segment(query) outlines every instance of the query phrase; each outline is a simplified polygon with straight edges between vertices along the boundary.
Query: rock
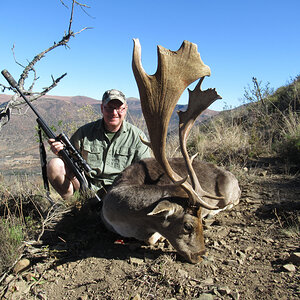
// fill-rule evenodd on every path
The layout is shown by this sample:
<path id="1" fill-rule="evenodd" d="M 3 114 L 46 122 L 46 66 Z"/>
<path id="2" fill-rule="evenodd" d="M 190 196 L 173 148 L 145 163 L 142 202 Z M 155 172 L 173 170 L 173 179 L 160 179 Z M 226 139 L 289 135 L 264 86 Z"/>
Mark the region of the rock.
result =
<path id="1" fill-rule="evenodd" d="M 286 264 L 284 265 L 283 266 L 283 267 L 286 271 L 291 272 L 295 272 L 296 270 L 295 266 L 292 264 Z"/>
<path id="2" fill-rule="evenodd" d="M 223 264 L 231 266 L 233 266 L 237 264 L 237 261 L 236 260 L 228 259 L 230 260 L 225 260 L 224 259 Z"/>
<path id="3" fill-rule="evenodd" d="M 188 276 L 188 272 L 184 270 L 180 269 L 177 271 L 178 276 L 182 278 L 187 278 Z"/>
<path id="4" fill-rule="evenodd" d="M 247 253 L 251 252 L 254 248 L 253 246 L 249 246 L 245 249 L 245 253 Z"/>
<path id="5" fill-rule="evenodd" d="M 295 265 L 300 265 L 300 252 L 295 252 L 291 254 L 288 260 L 292 263 L 297 264 Z"/>
<path id="6" fill-rule="evenodd" d="M 270 238 L 263 238 L 263 241 L 267 243 L 267 244 L 270 243 L 274 243 L 274 240 Z"/>
<path id="7" fill-rule="evenodd" d="M 136 265 L 140 265 L 144 263 L 143 259 L 136 258 L 132 257 L 130 257 L 129 260 L 130 264 Z"/>
<path id="8" fill-rule="evenodd" d="M 132 300 L 140 300 L 141 298 L 139 294 L 136 294 L 135 296 L 130 299 Z"/>
<path id="9" fill-rule="evenodd" d="M 242 259 L 240 260 L 245 260 L 246 256 L 246 254 L 239 250 L 236 251 L 237 256 L 238 256 Z"/>
<path id="10" fill-rule="evenodd" d="M 267 173 L 267 170 L 263 171 L 262 171 L 257 175 L 264 177 L 266 177 Z"/>
<path id="11" fill-rule="evenodd" d="M 205 286 L 209 285 L 213 285 L 214 283 L 214 282 L 213 278 L 209 277 L 210 278 L 206 278 L 206 279 L 202 281 L 202 285 L 206 285 Z"/>
<path id="12" fill-rule="evenodd" d="M 27 259 L 21 259 L 21 260 L 17 262 L 13 269 L 14 273 L 20 273 L 24 271 L 30 267 L 30 261 Z"/>
<path id="13" fill-rule="evenodd" d="M 213 300 L 214 298 L 214 296 L 212 294 L 205 293 L 201 294 L 198 298 L 193 298 L 196 300 Z"/>
<path id="14" fill-rule="evenodd" d="M 236 291 L 237 292 L 232 292 L 231 295 L 234 300 L 239 300 L 240 298 L 240 296 L 238 292 Z"/>
<path id="15" fill-rule="evenodd" d="M 47 298 L 45 294 L 46 293 L 40 292 L 37 294 L 37 299 L 42 300 L 47 300 Z"/>
<path id="16" fill-rule="evenodd" d="M 284 260 L 288 260 L 290 256 L 289 252 L 285 251 L 281 253 L 280 253 L 279 257 L 280 259 L 286 261 Z"/>
<path id="17" fill-rule="evenodd" d="M 23 280 L 17 280 L 11 282 L 7 289 L 7 293 L 4 298 L 0 298 L 3 299 L 12 299 L 14 300 L 25 299 L 25 295 L 28 291 L 28 287 L 27 283 Z"/>
<path id="18" fill-rule="evenodd" d="M 229 295 L 231 292 L 231 291 L 228 286 L 221 286 L 217 288 L 218 292 L 223 296 L 225 295 Z"/>
<path id="19" fill-rule="evenodd" d="M 31 281 L 35 278 L 36 278 L 35 274 L 33 273 L 29 273 L 31 272 L 27 273 L 23 278 L 28 282 Z"/>
<path id="20" fill-rule="evenodd" d="M 63 265 L 58 265 L 55 267 L 56 271 L 61 272 L 65 269 L 64 268 Z"/>
<path id="21" fill-rule="evenodd" d="M 215 221 L 215 219 L 213 218 L 208 218 L 210 219 L 205 219 L 204 221 L 204 225 L 207 226 L 207 227 L 212 225 Z"/>
<path id="22" fill-rule="evenodd" d="M 14 279 L 14 276 L 11 274 L 7 276 L 4 281 L 4 284 L 7 285 Z"/>

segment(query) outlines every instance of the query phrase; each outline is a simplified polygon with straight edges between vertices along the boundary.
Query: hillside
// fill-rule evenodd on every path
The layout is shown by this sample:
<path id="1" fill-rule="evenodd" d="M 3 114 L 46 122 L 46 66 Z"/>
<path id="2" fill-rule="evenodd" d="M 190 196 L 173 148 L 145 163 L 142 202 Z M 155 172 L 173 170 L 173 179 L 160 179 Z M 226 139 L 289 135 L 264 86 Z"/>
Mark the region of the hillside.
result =
<path id="1" fill-rule="evenodd" d="M 18 115 L 14 112 L 9 123 L 3 127 L 0 133 L 1 142 L 0 145 L 0 172 L 7 174 L 12 174 L 16 172 L 20 173 L 40 172 L 39 151 L 35 127 L 36 125 L 36 115 L 25 105 L 22 110 L 23 115 Z M 80 125 L 88 122 L 98 117 L 100 113 L 100 101 L 95 99 L 83 96 L 66 97 L 58 96 L 44 96 L 40 99 L 32 103 L 42 117 L 47 123 L 51 127 L 59 128 L 58 124 L 62 121 L 62 130 L 65 130 L 66 124 L 72 124 L 73 131 Z M 132 97 L 127 99 L 129 108 L 127 119 L 141 128 L 145 131 L 145 125 L 143 121 L 140 103 L 140 100 Z M 170 124 L 170 130 L 172 130 L 177 126 L 178 118 L 176 112 L 179 109 L 184 110 L 187 106 L 179 105 L 173 114 Z M 203 120 L 219 112 L 208 110 L 207 109 L 199 120 Z M 0 94 L 0 103 L 8 101 L 11 96 Z M 89 106 L 91 109 L 86 111 L 82 108 Z M 70 136 L 70 131 L 66 133 Z M 51 156 L 53 154 L 47 153 Z"/>
<path id="2" fill-rule="evenodd" d="M 11 220 L 11 227 L 6 236 L 4 222 L 0 234 L 0 253 L 7 259 L 2 259 L 2 270 L 12 267 L 0 279 L 0 298 L 7 299 L 83 299 L 124 299 L 139 300 L 166 299 L 170 300 L 221 299 L 249 300 L 300 299 L 299 281 L 300 277 L 300 201 L 300 114 L 300 77 L 294 82 L 279 89 L 262 101 L 255 101 L 231 111 L 222 112 L 207 122 L 202 122 L 189 140 L 188 150 L 192 153 L 198 152 L 200 157 L 224 166 L 237 177 L 241 191 L 240 203 L 229 210 L 222 211 L 214 217 L 204 220 L 204 236 L 207 251 L 200 264 L 191 264 L 182 259 L 167 240 L 160 241 L 153 247 L 139 241 L 114 234 L 104 227 L 97 212 L 85 205 L 84 199 L 75 199 L 69 206 L 59 205 L 60 200 L 53 191 L 51 195 L 58 203 L 50 208 L 47 200 L 41 193 L 36 177 L 31 176 L 21 185 L 19 176 L 12 176 L 9 185 L 0 190 L 0 212 L 3 219 Z M 24 248 L 17 246 L 23 252 L 20 260 L 13 256 L 9 258 L 7 249 L 13 245 L 17 227 L 15 221 L 21 209 L 22 222 L 29 235 L 21 239 Z M 208 176 L 198 176 L 203 180 Z M 45 212 L 43 219 L 40 211 Z M 34 179 L 33 185 L 28 181 Z"/>

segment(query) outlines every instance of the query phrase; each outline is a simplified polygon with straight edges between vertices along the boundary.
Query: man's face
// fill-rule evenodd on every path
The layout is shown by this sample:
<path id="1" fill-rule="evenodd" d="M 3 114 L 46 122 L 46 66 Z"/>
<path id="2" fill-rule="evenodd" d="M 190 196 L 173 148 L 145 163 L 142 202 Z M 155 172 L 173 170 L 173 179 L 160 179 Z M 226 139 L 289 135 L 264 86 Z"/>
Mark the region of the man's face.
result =
<path id="1" fill-rule="evenodd" d="M 103 115 L 104 122 L 107 130 L 112 131 L 110 132 L 115 132 L 119 130 L 126 115 L 127 109 L 127 105 L 122 103 L 118 100 L 112 100 L 107 104 L 105 105 L 101 104 L 101 111 Z"/>

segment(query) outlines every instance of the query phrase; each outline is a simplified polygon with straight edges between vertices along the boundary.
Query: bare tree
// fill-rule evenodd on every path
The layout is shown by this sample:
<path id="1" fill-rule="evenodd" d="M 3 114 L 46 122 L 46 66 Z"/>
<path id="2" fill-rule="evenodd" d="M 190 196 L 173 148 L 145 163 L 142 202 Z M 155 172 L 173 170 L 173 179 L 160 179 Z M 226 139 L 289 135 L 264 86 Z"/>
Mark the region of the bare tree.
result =
<path id="1" fill-rule="evenodd" d="M 21 64 L 15 59 L 16 63 L 22 67 L 23 71 L 17 81 L 18 87 L 23 94 L 27 96 L 30 101 L 36 100 L 44 95 L 54 88 L 66 74 L 66 73 L 55 79 L 51 74 L 52 83 L 38 92 L 35 92 L 34 89 L 36 83 L 39 78 L 36 71 L 35 66 L 40 59 L 45 58 L 47 53 L 61 46 L 69 47 L 67 46 L 71 38 L 75 37 L 76 35 L 89 28 L 85 27 L 77 32 L 73 32 L 72 28 L 73 16 L 75 5 L 79 7 L 84 10 L 89 7 L 84 4 L 74 0 L 70 0 L 72 3 L 70 17 L 68 27 L 60 41 L 56 42 L 52 45 L 43 51 L 34 56 L 34 57 L 25 67 Z M 3 126 L 10 120 L 10 116 L 13 109 L 15 109 L 25 102 L 21 99 L 16 91 L 14 91 L 15 93 L 9 101 L 5 102 L 0 105 L 0 131 Z M 33 78 L 31 84 L 27 90 L 24 86 L 25 82 L 28 78 L 29 72 L 33 72 Z M 4 93 L 7 90 L 13 90 L 13 88 L 0 83 L 0 87 Z M 64 0 L 60 0 L 62 5 L 68 8 Z M 14 45 L 12 51 L 14 56 Z"/>

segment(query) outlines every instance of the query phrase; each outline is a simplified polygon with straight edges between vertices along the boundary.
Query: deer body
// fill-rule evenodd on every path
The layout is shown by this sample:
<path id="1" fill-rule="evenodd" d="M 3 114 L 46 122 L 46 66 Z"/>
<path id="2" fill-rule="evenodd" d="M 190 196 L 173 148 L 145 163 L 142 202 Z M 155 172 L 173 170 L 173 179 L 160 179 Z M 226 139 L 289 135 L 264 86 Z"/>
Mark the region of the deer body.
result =
<path id="1" fill-rule="evenodd" d="M 214 211 L 188 206 L 188 197 L 181 188 L 174 185 L 155 159 L 149 158 L 134 164 L 123 171 L 116 180 L 112 188 L 103 200 L 102 217 L 107 227 L 125 237 L 131 237 L 154 244 L 161 235 L 167 239 L 177 251 L 189 261 L 194 263 L 199 261 L 205 250 L 201 218 Z M 194 160 L 193 166 L 203 189 L 217 196 L 224 196 L 223 200 L 205 199 L 209 203 L 222 209 L 230 203 L 235 206 L 239 201 L 240 191 L 237 180 L 231 173 L 212 164 Z M 183 177 L 187 175 L 184 160 L 180 158 L 174 158 L 169 160 L 172 169 Z"/>

